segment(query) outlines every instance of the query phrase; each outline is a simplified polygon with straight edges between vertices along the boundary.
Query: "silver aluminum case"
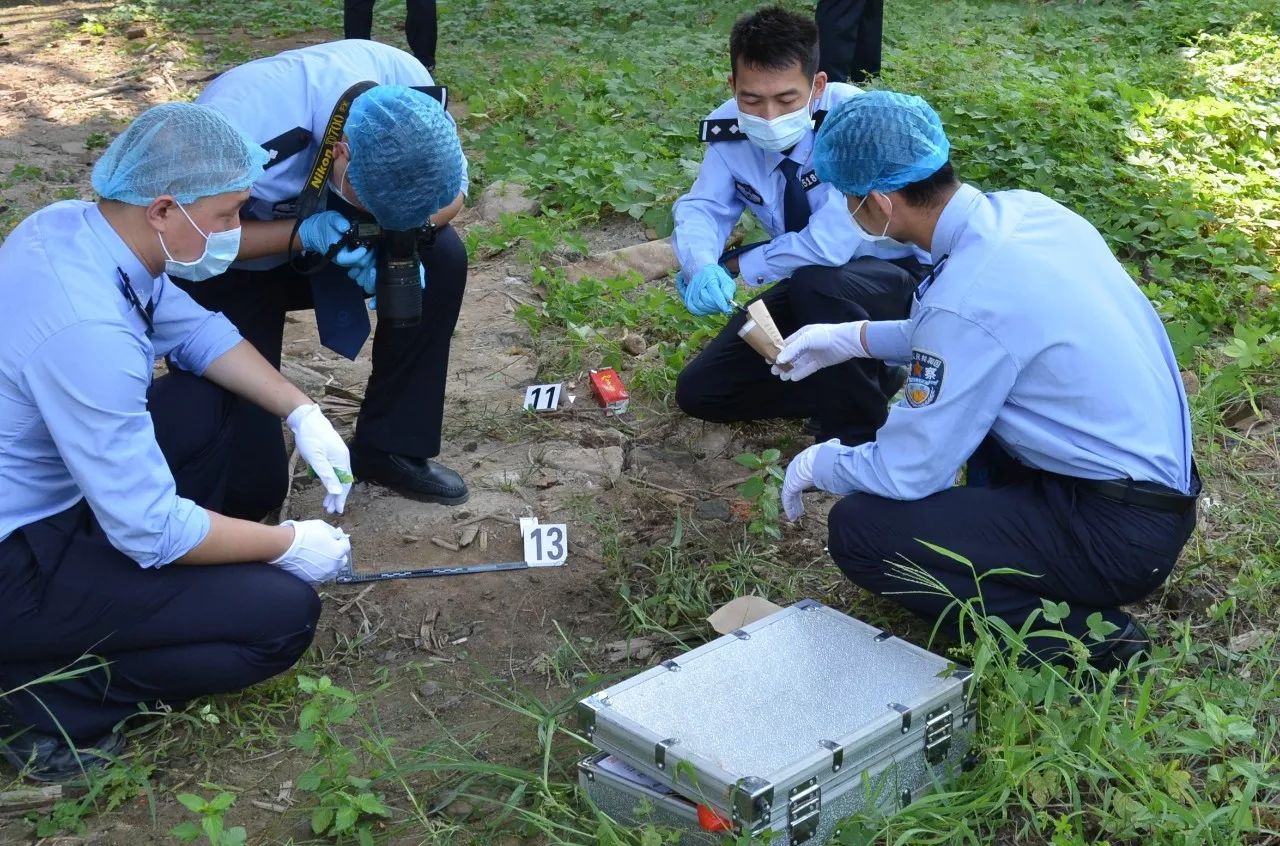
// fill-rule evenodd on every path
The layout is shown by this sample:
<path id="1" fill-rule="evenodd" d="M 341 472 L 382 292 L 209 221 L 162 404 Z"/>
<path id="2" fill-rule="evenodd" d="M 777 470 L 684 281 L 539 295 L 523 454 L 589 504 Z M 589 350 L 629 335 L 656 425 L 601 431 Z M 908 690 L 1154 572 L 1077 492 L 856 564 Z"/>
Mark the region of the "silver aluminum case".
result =
<path id="1" fill-rule="evenodd" d="M 801 843 L 817 834 L 823 793 L 831 794 L 835 783 L 878 772 L 886 759 L 915 769 L 918 779 L 894 778 L 910 795 L 897 797 L 900 805 L 926 785 L 959 769 L 973 726 L 970 671 L 817 602 L 808 599 L 595 694 L 578 703 L 583 730 L 596 746 L 732 820 L 740 833 L 786 829 L 792 842 Z"/>
<path id="2" fill-rule="evenodd" d="M 847 778 L 833 780 L 822 786 L 821 802 L 817 814 L 796 826 L 788 820 L 776 820 L 768 827 L 774 834 L 769 840 L 770 846 L 792 846 L 811 840 L 815 843 L 826 843 L 841 834 L 841 824 L 852 815 L 873 808 L 886 815 L 900 809 L 931 788 L 933 783 L 920 750 L 899 749 L 900 754 L 887 756 L 860 773 L 849 768 Z M 609 753 L 599 752 L 578 763 L 579 785 L 595 806 L 619 823 L 637 828 L 647 824 L 680 831 L 680 846 L 722 846 L 726 834 L 707 832 L 699 823 L 696 806 L 679 798 L 624 779 L 601 768 L 600 763 Z"/>

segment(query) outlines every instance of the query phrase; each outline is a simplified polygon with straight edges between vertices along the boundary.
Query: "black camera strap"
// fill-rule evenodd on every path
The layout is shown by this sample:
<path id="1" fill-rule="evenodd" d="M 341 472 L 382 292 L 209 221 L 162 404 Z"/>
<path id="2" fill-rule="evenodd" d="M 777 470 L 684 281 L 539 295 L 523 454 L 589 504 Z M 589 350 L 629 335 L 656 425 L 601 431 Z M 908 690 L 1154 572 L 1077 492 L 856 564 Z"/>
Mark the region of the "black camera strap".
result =
<path id="1" fill-rule="evenodd" d="M 297 199 L 295 221 L 289 241 L 289 264 L 301 272 L 312 273 L 328 264 L 327 257 L 313 267 L 305 269 L 299 266 L 293 244 L 302 221 L 317 211 L 323 193 L 333 165 L 333 146 L 342 139 L 353 101 L 364 92 L 376 86 L 376 81 L 362 81 L 348 88 L 339 98 L 329 118 L 307 178 Z"/>

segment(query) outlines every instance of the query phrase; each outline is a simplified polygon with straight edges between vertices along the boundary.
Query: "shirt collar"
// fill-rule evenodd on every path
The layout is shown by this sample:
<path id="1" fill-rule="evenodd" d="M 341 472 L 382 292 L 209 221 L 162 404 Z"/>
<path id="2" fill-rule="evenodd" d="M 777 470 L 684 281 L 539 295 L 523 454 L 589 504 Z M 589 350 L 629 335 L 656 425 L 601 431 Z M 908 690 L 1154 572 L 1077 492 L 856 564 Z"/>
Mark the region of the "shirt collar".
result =
<path id="1" fill-rule="evenodd" d="M 933 264 L 937 264 L 941 258 L 951 253 L 971 214 L 972 208 L 983 195 L 977 188 L 963 183 L 945 206 L 936 224 L 932 239 L 931 250 L 931 257 Z"/>
<path id="2" fill-rule="evenodd" d="M 90 228 L 117 267 L 127 275 L 133 288 L 144 304 L 152 299 L 157 288 L 156 280 L 140 259 L 128 246 L 102 214 L 98 206 L 94 204 L 87 209 L 85 217 Z"/>

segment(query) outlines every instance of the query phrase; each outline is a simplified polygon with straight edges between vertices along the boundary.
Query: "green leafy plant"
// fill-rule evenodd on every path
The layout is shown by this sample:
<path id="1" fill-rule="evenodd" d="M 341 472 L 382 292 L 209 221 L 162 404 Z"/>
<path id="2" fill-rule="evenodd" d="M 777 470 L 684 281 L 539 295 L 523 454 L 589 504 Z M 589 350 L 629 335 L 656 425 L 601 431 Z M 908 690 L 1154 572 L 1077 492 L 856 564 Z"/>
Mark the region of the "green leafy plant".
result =
<path id="1" fill-rule="evenodd" d="M 174 827 L 170 833 L 184 843 L 192 843 L 204 836 L 210 846 L 244 846 L 247 836 L 245 828 L 238 826 L 227 829 L 224 818 L 226 813 L 235 803 L 236 797 L 232 792 L 223 791 L 216 794 L 212 799 L 206 800 L 197 794 L 187 793 L 178 794 L 176 798 L 186 808 L 200 817 L 199 825 L 193 821 L 186 821 Z"/>
<path id="2" fill-rule="evenodd" d="M 747 530 L 754 534 L 780 539 L 781 535 L 779 522 L 782 484 L 784 480 L 784 472 L 780 464 L 781 454 L 779 450 L 770 448 L 759 454 L 744 453 L 735 457 L 735 462 L 757 472 L 752 477 L 737 486 L 736 491 L 749 505 L 752 518 Z"/>
<path id="3" fill-rule="evenodd" d="M 337 837 L 354 836 L 362 846 L 374 843 L 370 818 L 387 816 L 389 812 L 382 797 L 371 790 L 372 779 L 355 774 L 359 761 L 355 752 L 344 743 L 337 731 L 356 715 L 358 707 L 355 695 L 350 691 L 337 686 L 326 676 L 318 678 L 298 676 L 298 688 L 309 697 L 299 716 L 299 730 L 292 739 L 293 745 L 317 759 L 297 780 L 297 790 L 315 795 L 319 801 L 311 816 L 311 827 L 316 834 Z"/>

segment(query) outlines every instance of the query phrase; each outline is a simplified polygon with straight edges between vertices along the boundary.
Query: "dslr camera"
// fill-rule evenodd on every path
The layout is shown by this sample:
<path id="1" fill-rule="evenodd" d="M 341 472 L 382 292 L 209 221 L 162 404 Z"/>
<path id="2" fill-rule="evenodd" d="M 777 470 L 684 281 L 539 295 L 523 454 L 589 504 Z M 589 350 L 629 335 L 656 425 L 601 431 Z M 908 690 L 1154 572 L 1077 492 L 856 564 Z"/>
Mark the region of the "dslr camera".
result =
<path id="1" fill-rule="evenodd" d="M 375 252 L 376 260 L 376 308 L 379 322 L 389 322 L 393 328 L 405 328 L 419 325 L 422 314 L 422 285 L 419 273 L 419 248 L 434 243 L 437 228 L 429 222 L 424 226 L 406 230 L 388 230 L 371 221 L 357 221 L 331 252 L 335 253 L 343 247 L 363 246 Z"/>

